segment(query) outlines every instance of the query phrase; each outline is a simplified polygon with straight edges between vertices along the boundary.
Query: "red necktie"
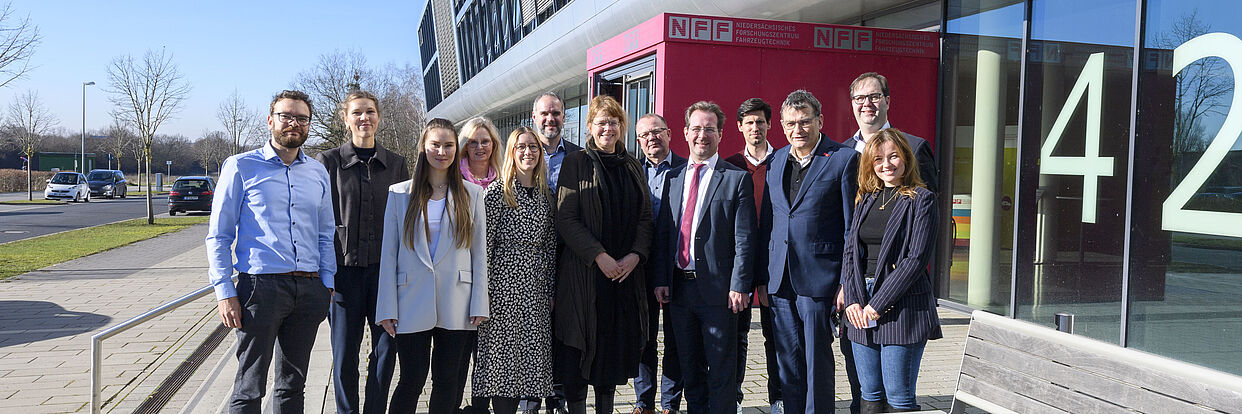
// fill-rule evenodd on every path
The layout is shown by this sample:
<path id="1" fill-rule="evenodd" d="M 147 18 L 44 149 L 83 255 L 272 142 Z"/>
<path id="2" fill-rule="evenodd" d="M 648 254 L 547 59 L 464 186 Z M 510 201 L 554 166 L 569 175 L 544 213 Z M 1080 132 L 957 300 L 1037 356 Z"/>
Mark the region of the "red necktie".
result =
<path id="1" fill-rule="evenodd" d="M 678 263 L 680 267 L 684 269 L 690 265 L 690 254 L 693 222 L 695 215 L 700 177 L 699 171 L 705 164 L 693 164 L 693 176 L 690 183 L 690 188 L 688 197 L 684 207 L 680 222 L 680 239 L 678 247 Z"/>

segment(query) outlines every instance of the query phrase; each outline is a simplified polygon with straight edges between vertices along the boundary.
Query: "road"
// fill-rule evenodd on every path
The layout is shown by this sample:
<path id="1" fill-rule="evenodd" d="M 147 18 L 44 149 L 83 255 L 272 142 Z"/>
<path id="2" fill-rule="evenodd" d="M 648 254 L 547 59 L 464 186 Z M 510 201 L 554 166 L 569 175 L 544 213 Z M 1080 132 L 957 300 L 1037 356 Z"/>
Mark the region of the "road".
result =
<path id="1" fill-rule="evenodd" d="M 127 199 L 116 199 L 94 198 L 88 203 L 69 203 L 49 205 L 0 205 L 0 243 L 4 243 L 43 235 L 104 224 L 127 219 L 146 217 L 145 199 L 132 191 Z M 153 207 L 157 215 L 167 213 L 167 196 L 154 196 Z M 25 199 L 25 193 L 0 193 L 0 201 Z"/>

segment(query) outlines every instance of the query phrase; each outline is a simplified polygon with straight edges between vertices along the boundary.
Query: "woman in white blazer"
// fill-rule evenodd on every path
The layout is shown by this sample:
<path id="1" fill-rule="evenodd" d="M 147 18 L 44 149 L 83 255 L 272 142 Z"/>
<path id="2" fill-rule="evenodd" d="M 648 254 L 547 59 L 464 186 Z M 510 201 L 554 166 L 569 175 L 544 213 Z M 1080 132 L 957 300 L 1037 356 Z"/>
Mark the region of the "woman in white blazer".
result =
<path id="1" fill-rule="evenodd" d="M 454 412 L 462 399 L 466 377 L 460 366 L 468 362 L 476 328 L 489 314 L 485 245 L 486 220 L 482 188 L 461 179 L 455 129 L 449 121 L 437 118 L 430 121 L 421 135 L 412 180 L 390 186 L 384 221 L 376 317 L 387 332 L 395 337 L 401 374 L 390 404 L 390 413 L 414 413 L 430 367 L 433 385 L 429 403 L 430 413 Z"/>

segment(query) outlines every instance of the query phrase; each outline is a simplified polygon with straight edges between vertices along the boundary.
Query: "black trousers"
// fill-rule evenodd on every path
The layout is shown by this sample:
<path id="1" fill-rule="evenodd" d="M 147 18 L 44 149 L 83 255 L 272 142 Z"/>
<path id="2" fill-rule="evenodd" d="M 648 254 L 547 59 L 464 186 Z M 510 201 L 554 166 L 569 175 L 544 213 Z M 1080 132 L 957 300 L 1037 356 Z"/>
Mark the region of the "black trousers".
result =
<path id="1" fill-rule="evenodd" d="M 394 390 L 389 408 L 391 413 L 414 413 L 430 368 L 432 383 L 432 389 L 429 401 L 429 412 L 434 413 L 452 413 L 457 409 L 463 398 L 466 376 L 462 367 L 469 357 L 476 332 L 472 330 L 450 330 L 438 328 L 427 331 L 396 335 L 396 346 L 401 375 Z"/>
<path id="2" fill-rule="evenodd" d="M 364 267 L 356 266 L 339 266 L 335 279 L 335 290 L 329 315 L 331 330 L 333 364 L 332 373 L 338 414 L 381 414 L 385 412 L 396 361 L 396 350 L 394 338 L 387 334 L 375 318 L 379 264 Z M 359 357 L 364 330 L 369 326 L 371 335 L 371 351 L 368 357 L 365 390 L 365 406 L 359 408 Z"/>
<path id="3" fill-rule="evenodd" d="M 310 278 L 282 275 L 254 275 L 242 273 L 238 278 L 237 297 L 242 306 L 241 326 L 237 331 L 238 344 L 236 352 L 239 364 L 230 405 L 230 413 L 261 413 L 261 403 L 266 391 L 267 373 L 274 358 L 276 363 L 273 401 L 271 405 L 275 413 L 302 413 L 304 409 L 304 389 L 309 361 L 319 324 L 324 320 L 328 312 L 330 293 L 319 278 Z"/>

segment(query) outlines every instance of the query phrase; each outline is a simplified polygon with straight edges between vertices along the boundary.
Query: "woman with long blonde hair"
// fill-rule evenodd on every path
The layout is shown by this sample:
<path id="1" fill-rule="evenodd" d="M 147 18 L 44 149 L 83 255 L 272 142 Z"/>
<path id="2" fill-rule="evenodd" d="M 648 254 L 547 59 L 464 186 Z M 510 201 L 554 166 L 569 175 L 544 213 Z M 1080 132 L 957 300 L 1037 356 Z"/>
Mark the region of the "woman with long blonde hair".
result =
<path id="1" fill-rule="evenodd" d="M 519 127 L 509 135 L 499 179 L 488 186 L 484 200 L 488 225 L 486 242 L 488 261 L 490 318 L 479 327 L 472 393 L 476 397 L 490 398 L 495 413 L 516 413 L 521 397 L 548 397 L 552 392 L 551 327 L 551 307 L 556 259 L 556 236 L 553 219 L 554 206 L 547 183 L 547 167 L 536 132 L 528 127 Z"/>
<path id="2" fill-rule="evenodd" d="M 920 178 L 918 164 L 902 131 L 888 127 L 869 139 L 859 160 L 858 178 L 859 182 L 856 204 L 844 251 L 842 281 L 848 321 L 845 331 L 851 344 L 862 393 L 861 412 L 869 413 L 917 411 L 915 388 L 921 357 L 927 341 L 942 338 L 931 281 L 927 268 L 936 233 L 938 215 L 935 194 L 928 190 Z"/>
<path id="3" fill-rule="evenodd" d="M 420 137 L 412 179 L 390 187 L 384 223 L 376 317 L 387 333 L 395 337 L 401 374 L 390 404 L 390 412 L 414 412 L 430 367 L 433 382 L 429 404 L 430 412 L 453 412 L 458 408 L 464 392 L 465 374 L 461 367 L 468 362 L 476 327 L 489 316 L 487 273 L 484 237 L 487 221 L 484 213 L 482 188 L 461 178 L 455 129 L 449 121 L 437 118 L 430 121 Z"/>

